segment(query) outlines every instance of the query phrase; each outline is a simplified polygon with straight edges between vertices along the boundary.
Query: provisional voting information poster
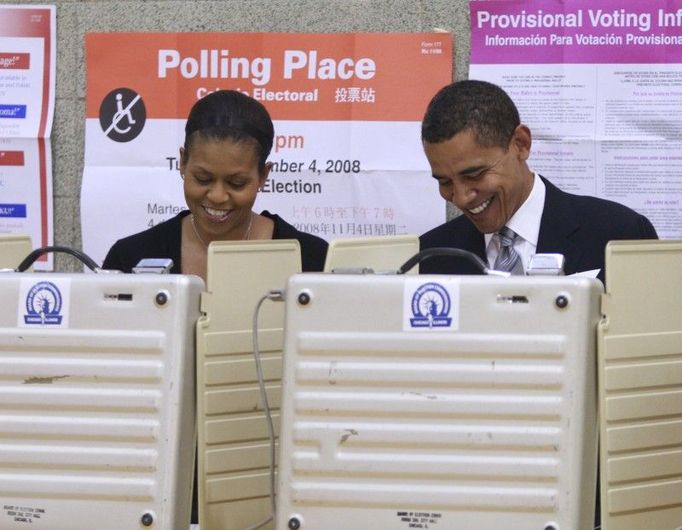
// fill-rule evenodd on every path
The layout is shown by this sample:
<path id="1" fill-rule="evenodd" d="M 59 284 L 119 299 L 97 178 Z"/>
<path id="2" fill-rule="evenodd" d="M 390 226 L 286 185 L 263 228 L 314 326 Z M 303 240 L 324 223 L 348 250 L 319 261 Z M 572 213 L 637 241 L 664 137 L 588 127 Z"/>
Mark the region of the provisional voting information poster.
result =
<path id="1" fill-rule="evenodd" d="M 490 80 L 504 87 L 519 106 L 522 121 L 530 126 L 534 140 L 530 165 L 560 187 L 571 192 L 598 196 L 625 204 L 646 215 L 654 224 L 661 238 L 682 238 L 682 43 L 682 0 L 601 0 L 597 2 L 590 0 L 517 0 L 513 1 L 474 1 L 470 2 L 472 35 L 470 78 Z"/>
<path id="2" fill-rule="evenodd" d="M 178 150 L 184 139 L 184 124 L 191 106 L 207 93 L 220 89 L 238 89 L 265 104 L 275 121 L 275 143 L 270 158 L 274 168 L 255 205 L 256 212 L 265 209 L 278 214 L 298 228 L 327 239 L 354 236 L 420 233 L 444 221 L 446 213 L 421 148 L 420 122 L 428 102 L 438 89 L 452 80 L 452 37 L 448 34 L 226 34 L 87 34 L 87 101 L 86 150 L 81 202 L 83 249 L 100 263 L 115 239 L 146 229 L 186 208 L 178 168 Z"/>
<path id="3" fill-rule="evenodd" d="M 52 219 L 53 215 L 50 135 L 53 117 L 55 88 L 56 18 L 54 6 L 27 5 L 0 5 L 0 234 L 29 234 L 35 247 L 51 245 L 53 241 Z M 52 268 L 52 256 L 43 257 L 35 263 L 34 268 L 48 270 Z"/>

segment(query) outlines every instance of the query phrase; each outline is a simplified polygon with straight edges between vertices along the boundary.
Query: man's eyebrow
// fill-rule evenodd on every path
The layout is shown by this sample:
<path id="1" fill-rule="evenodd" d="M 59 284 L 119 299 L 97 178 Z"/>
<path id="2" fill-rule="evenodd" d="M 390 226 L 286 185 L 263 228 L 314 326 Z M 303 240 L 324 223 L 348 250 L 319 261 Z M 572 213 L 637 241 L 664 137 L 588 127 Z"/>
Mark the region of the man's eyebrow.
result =
<path id="1" fill-rule="evenodd" d="M 476 175 L 482 172 L 489 170 L 493 166 L 487 165 L 475 165 L 477 166 L 472 166 L 465 168 L 461 170 L 456 174 L 459 176 L 463 176 L 468 177 L 466 176 Z M 447 177 L 432 172 L 431 175 L 434 179 L 439 180 Z"/>
<path id="2" fill-rule="evenodd" d="M 478 165 L 474 166 L 471 166 L 464 168 L 457 173 L 464 176 L 480 173 L 480 172 L 491 168 L 491 166 L 487 165 Z"/>

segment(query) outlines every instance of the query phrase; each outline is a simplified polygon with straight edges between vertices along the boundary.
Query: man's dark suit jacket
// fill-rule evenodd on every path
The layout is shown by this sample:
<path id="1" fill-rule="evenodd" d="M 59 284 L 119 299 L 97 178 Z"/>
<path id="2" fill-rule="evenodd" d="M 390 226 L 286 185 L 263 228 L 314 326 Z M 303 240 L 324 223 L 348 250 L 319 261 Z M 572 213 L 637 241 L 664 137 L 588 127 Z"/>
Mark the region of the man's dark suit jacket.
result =
<path id="1" fill-rule="evenodd" d="M 656 239 L 657 235 L 653 226 L 647 218 L 624 206 L 614 202 L 587 196 L 574 195 L 562 191 L 543 178 L 546 189 L 545 201 L 542 215 L 536 253 L 559 253 L 565 255 L 565 275 L 589 270 L 600 269 L 598 277 L 604 283 L 605 245 L 612 240 L 637 239 Z M 487 263 L 484 236 L 465 215 L 460 216 L 420 236 L 421 250 L 437 247 L 459 248 L 473 252 Z M 476 274 L 480 272 L 472 263 L 462 258 L 432 257 L 420 262 L 420 274 Z"/>

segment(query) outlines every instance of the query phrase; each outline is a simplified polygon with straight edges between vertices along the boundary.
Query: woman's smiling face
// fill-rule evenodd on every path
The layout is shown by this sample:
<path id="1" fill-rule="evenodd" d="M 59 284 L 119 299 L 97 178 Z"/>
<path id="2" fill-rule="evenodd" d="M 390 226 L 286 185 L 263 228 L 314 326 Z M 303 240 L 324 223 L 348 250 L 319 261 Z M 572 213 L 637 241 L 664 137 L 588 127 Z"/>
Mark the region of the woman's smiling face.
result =
<path id="1" fill-rule="evenodd" d="M 188 150 L 180 149 L 181 164 L 180 168 L 184 181 L 184 192 L 186 203 L 192 213 L 196 227 L 205 236 L 206 240 L 240 239 L 240 232 L 244 230 L 244 224 L 249 222 L 253 206 L 259 189 L 266 181 L 270 167 L 268 163 L 260 172 L 258 152 L 253 141 L 249 140 L 217 139 L 197 135 L 192 141 Z"/>

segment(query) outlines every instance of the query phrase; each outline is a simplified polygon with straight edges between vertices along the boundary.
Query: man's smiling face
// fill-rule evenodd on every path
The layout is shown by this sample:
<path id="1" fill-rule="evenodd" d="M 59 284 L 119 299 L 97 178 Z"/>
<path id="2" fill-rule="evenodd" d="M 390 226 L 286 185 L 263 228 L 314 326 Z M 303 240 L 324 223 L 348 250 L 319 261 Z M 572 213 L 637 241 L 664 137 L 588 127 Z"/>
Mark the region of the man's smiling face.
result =
<path id="1" fill-rule="evenodd" d="M 441 196 L 455 205 L 468 217 L 481 233 L 491 233 L 499 231 L 524 202 L 532 190 L 533 176 L 526 164 L 530 149 L 530 131 L 521 124 L 516 129 L 507 148 L 482 146 L 478 142 L 475 132 L 470 129 L 464 130 L 447 140 L 435 143 L 424 142 L 424 150 L 431 167 L 433 177 L 438 181 Z"/>

